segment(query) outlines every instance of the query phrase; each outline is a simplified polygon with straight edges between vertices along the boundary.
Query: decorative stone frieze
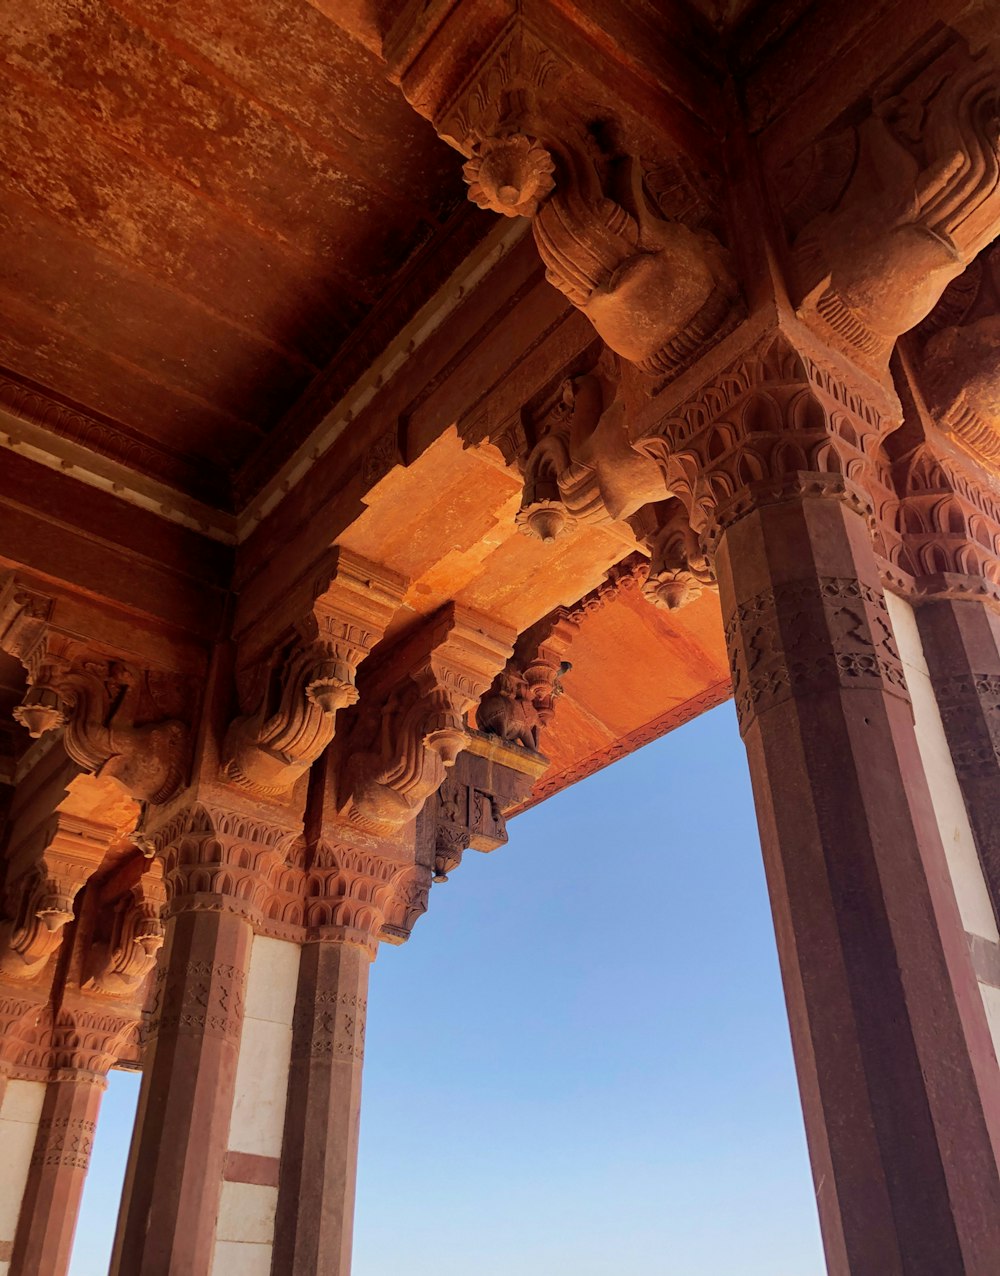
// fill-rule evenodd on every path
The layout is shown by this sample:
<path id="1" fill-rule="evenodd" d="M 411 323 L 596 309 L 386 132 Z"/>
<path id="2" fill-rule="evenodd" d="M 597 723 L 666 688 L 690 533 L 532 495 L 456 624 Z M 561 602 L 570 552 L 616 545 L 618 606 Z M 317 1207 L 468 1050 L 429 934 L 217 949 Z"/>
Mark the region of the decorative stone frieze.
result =
<path id="1" fill-rule="evenodd" d="M 338 549 L 319 575 L 294 587 L 278 606 L 256 620 L 242 638 L 237 679 L 244 713 L 233 721 L 225 741 L 223 771 L 227 779 L 264 798 L 280 797 L 288 792 L 333 739 L 338 711 L 357 702 L 356 672 L 378 641 L 401 602 L 406 582 L 394 574 Z"/>
<path id="2" fill-rule="evenodd" d="M 820 322 L 828 335 L 883 373 L 896 339 L 926 317 L 948 285 L 995 236 L 1000 225 L 1000 75 L 995 48 L 972 55 L 960 37 L 939 27 L 900 67 L 873 88 L 870 109 L 860 122 L 822 137 L 775 176 L 773 184 L 784 205 L 786 221 L 793 234 L 801 313 Z"/>
<path id="3" fill-rule="evenodd" d="M 387 654 L 365 684 L 358 716 L 346 742 L 339 792 L 340 814 L 357 827 L 379 834 L 392 834 L 413 819 L 468 742 L 466 718 L 513 650 L 514 635 L 498 628 L 493 621 L 450 603 Z"/>

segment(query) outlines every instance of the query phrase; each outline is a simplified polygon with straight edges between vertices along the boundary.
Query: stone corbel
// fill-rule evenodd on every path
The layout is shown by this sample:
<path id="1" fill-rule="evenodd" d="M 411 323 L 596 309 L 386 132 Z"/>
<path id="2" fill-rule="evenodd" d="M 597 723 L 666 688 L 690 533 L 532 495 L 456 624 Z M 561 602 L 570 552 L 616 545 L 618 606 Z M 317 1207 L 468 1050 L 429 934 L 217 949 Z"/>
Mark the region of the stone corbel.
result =
<path id="1" fill-rule="evenodd" d="M 466 848 L 489 853 L 507 843 L 506 815 L 523 801 L 547 765 L 545 758 L 477 732 L 472 737 L 469 749 L 463 753 L 421 816 L 424 826 L 419 842 L 427 842 L 434 882 L 443 883 L 460 864 Z"/>
<path id="2" fill-rule="evenodd" d="M 936 308 L 907 341 L 912 370 L 937 429 L 975 461 L 991 469 L 1000 464 L 1000 246 L 995 245 L 982 253 L 946 290 Z"/>
<path id="3" fill-rule="evenodd" d="M 538 754 L 543 730 L 551 724 L 555 713 L 557 700 L 564 690 L 562 680 L 573 668 L 568 658 L 572 641 L 578 628 L 578 621 L 564 608 L 558 608 L 519 637 L 512 658 L 497 677 L 480 703 L 476 716 L 479 729 L 508 745 L 518 746 Z"/>
<path id="4" fill-rule="evenodd" d="M 1000 74 L 996 47 L 974 56 L 955 33 L 939 32 L 899 71 L 876 88 L 870 113 L 858 126 L 822 139 L 774 177 L 792 234 L 800 312 L 822 324 L 826 333 L 884 375 L 895 340 L 931 312 L 946 287 L 1000 231 Z"/>
<path id="5" fill-rule="evenodd" d="M 413 820 L 470 740 L 465 719 L 512 652 L 514 637 L 484 617 L 450 603 L 382 659 L 378 668 L 365 683 L 358 719 L 346 743 L 340 787 L 340 813 L 359 827 L 389 836 Z"/>
<path id="6" fill-rule="evenodd" d="M 602 522 L 625 517 L 641 506 L 664 496 L 663 477 L 655 463 L 635 451 L 629 439 L 617 357 L 606 350 L 590 372 L 563 381 L 557 397 L 535 423 L 537 441 L 527 457 L 522 505 L 516 520 L 521 531 L 549 543 L 567 533 L 577 524 Z"/>
<path id="7" fill-rule="evenodd" d="M 73 920 L 76 897 L 123 829 L 67 811 L 56 811 L 30 845 L 11 846 L 10 877 L 5 893 L 5 920 L 0 923 L 0 973 L 15 980 L 30 979 L 39 973 L 52 955 L 62 944 L 64 927 Z"/>
<path id="8" fill-rule="evenodd" d="M 342 550 L 336 550 L 328 570 L 304 590 L 300 587 L 278 610 L 281 615 L 298 617 L 275 634 L 272 613 L 243 637 L 238 678 L 245 713 L 233 721 L 225 740 L 223 770 L 228 779 L 262 797 L 278 797 L 286 795 L 334 738 L 337 711 L 357 702 L 356 674 L 401 603 L 406 581 Z"/>
<path id="9" fill-rule="evenodd" d="M 10 578 L 0 591 L 0 647 L 20 659 L 28 671 L 28 691 L 14 715 L 34 739 L 62 727 L 66 752 L 76 764 L 99 776 L 115 779 L 134 799 L 155 803 L 165 802 L 180 788 L 185 776 L 189 750 L 189 729 L 171 710 L 181 707 L 186 697 L 179 680 L 166 672 L 141 667 L 126 658 L 116 659 L 56 627 L 51 621 L 53 601 Z"/>
<path id="10" fill-rule="evenodd" d="M 651 194 L 643 167 L 637 156 L 603 151 L 594 140 L 593 119 L 575 115 L 570 103 L 589 98 L 570 89 L 572 67 L 516 10 L 462 85 L 452 91 L 449 69 L 481 35 L 459 5 L 444 22 L 421 24 L 417 19 L 405 36 L 397 30 L 386 51 L 413 106 L 432 121 L 439 135 L 468 158 L 463 170 L 473 202 L 507 217 L 529 217 L 548 280 L 587 316 L 607 346 L 648 374 L 671 377 L 690 364 L 707 343 L 721 336 L 734 310 L 737 292 L 725 248 L 701 217 L 670 215 Z"/>
<path id="11" fill-rule="evenodd" d="M 96 935 L 87 952 L 82 986 L 86 989 L 117 997 L 131 996 L 139 989 L 156 962 L 157 954 L 164 941 L 164 927 L 162 915 L 166 900 L 162 861 L 135 856 L 123 869 L 124 882 L 119 874 L 110 885 L 113 889 L 113 898 L 104 899 L 111 891 L 103 890 Z"/>

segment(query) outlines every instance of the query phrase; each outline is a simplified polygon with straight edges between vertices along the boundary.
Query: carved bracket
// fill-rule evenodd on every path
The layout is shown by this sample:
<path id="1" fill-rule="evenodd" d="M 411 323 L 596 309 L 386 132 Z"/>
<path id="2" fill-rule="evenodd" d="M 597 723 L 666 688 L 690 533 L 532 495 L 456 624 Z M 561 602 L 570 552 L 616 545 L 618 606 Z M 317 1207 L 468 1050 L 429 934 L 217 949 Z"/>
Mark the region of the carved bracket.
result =
<path id="1" fill-rule="evenodd" d="M 595 142 L 594 120 L 575 114 L 572 104 L 586 99 L 567 92 L 573 69 L 519 13 L 514 13 L 466 80 L 448 100 L 432 100 L 425 94 L 434 58 L 455 62 L 456 52 L 476 36 L 457 9 L 451 23 L 428 28 L 420 53 L 420 91 L 410 96 L 416 109 L 431 119 L 440 135 L 469 158 L 463 169 L 473 202 L 503 215 L 529 217 L 548 280 L 586 315 L 609 347 L 647 373 L 672 377 L 690 364 L 707 343 L 719 338 L 733 315 L 737 292 L 725 248 L 703 219 L 670 215 L 653 195 L 642 164 L 636 155 L 603 149 Z M 411 38 L 407 54 L 412 67 L 417 55 Z M 410 82 L 403 74 L 404 93 Z"/>
<path id="2" fill-rule="evenodd" d="M 238 677 L 245 713 L 233 721 L 225 740 L 223 771 L 228 779 L 263 797 L 284 796 L 333 739 L 337 711 L 357 702 L 356 671 L 379 640 L 403 598 L 405 580 L 338 549 L 329 570 L 304 593 L 302 585 L 277 610 L 281 616 L 297 615 L 292 625 L 275 635 L 272 612 L 244 636 Z"/>
<path id="3" fill-rule="evenodd" d="M 356 825 L 381 833 L 392 833 L 410 821 L 440 784 L 468 740 L 465 718 L 513 649 L 513 635 L 499 630 L 493 622 L 451 603 L 393 651 L 385 656 L 364 689 L 358 719 L 347 742 L 340 788 L 342 813 Z"/>
<path id="4" fill-rule="evenodd" d="M 162 804 L 183 784 L 189 756 L 189 730 L 178 714 L 188 711 L 186 687 L 181 679 L 166 671 L 139 666 L 129 659 L 112 657 L 56 628 L 50 619 L 54 602 L 10 577 L 0 591 L 0 647 L 22 661 L 28 672 L 28 692 L 13 716 L 36 738 L 61 727 L 67 754 L 84 769 L 119 782 L 127 793 L 137 799 Z"/>
<path id="5" fill-rule="evenodd" d="M 633 449 L 628 432 L 617 357 L 606 351 L 589 373 L 564 381 L 555 402 L 549 404 L 535 426 L 537 441 L 527 457 L 522 505 L 516 520 L 521 531 L 549 543 L 580 523 L 604 522 L 627 516 L 639 507 L 664 495 L 663 477 L 656 463 Z"/>
<path id="6" fill-rule="evenodd" d="M 116 898 L 104 903 L 98 922 L 98 933 L 91 945 L 85 962 L 83 988 L 118 997 L 131 995 L 139 989 L 155 964 L 158 952 L 164 941 L 163 909 L 167 900 L 162 861 L 135 857 L 127 866 L 128 876 L 135 879 L 124 889 L 116 882 L 120 890 Z"/>
<path id="7" fill-rule="evenodd" d="M 513 657 L 497 677 L 480 703 L 476 716 L 480 730 L 496 737 L 506 744 L 519 746 L 537 753 L 540 747 L 541 734 L 553 719 L 558 698 L 563 692 L 562 680 L 572 667 L 567 657 L 578 623 L 566 608 L 558 608 L 518 638 Z"/>
<path id="8" fill-rule="evenodd" d="M 859 125 L 821 139 L 773 178 L 784 203 L 787 223 L 793 232 L 801 311 L 824 325 L 825 330 L 884 373 L 895 339 L 919 323 L 933 308 L 946 287 L 1000 230 L 1000 76 L 994 48 L 973 57 L 956 34 L 942 31 L 920 48 L 908 64 L 876 88 L 869 114 Z"/>

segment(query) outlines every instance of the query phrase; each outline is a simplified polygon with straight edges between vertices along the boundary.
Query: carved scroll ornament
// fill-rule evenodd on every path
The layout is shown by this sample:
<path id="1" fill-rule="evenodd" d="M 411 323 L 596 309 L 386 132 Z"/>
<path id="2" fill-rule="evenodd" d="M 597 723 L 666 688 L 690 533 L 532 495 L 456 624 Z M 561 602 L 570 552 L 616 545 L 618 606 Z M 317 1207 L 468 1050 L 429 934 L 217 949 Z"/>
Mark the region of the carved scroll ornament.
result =
<path id="1" fill-rule="evenodd" d="M 854 350 L 884 370 L 896 338 L 924 319 L 947 286 L 1000 230 L 1000 78 L 994 49 L 972 57 L 957 38 L 944 36 L 933 48 L 921 50 L 909 69 L 877 91 L 869 116 L 855 129 L 820 142 L 814 151 L 798 158 L 776 183 L 786 197 L 786 212 L 792 224 L 817 199 L 823 207 L 798 233 L 794 245 L 804 313 L 813 313 Z"/>
<path id="2" fill-rule="evenodd" d="M 85 963 L 84 987 L 112 996 L 127 996 L 139 989 L 154 966 L 165 936 L 162 914 L 167 899 L 161 860 L 142 861 L 139 879 L 105 910 L 110 913 L 107 936 L 98 934 L 90 948 Z"/>
<path id="3" fill-rule="evenodd" d="M 649 539 L 651 554 L 648 574 L 642 585 L 643 595 L 656 607 L 670 611 L 686 606 L 715 585 L 715 575 L 708 555 L 690 524 L 687 511 L 681 501 L 675 498 L 666 503 L 659 526 Z"/>
<path id="4" fill-rule="evenodd" d="M 482 699 L 475 715 L 479 730 L 499 738 L 502 742 L 539 752 L 542 733 L 554 718 L 558 699 L 564 692 L 563 679 L 573 668 L 567 656 L 579 623 L 565 608 L 558 608 L 529 629 L 518 640 L 514 653 Z"/>
<path id="5" fill-rule="evenodd" d="M 317 585 L 307 604 L 287 599 L 285 606 L 302 611 L 290 635 L 276 637 L 269 632 L 270 616 L 261 624 L 262 633 L 248 635 L 239 680 L 246 712 L 234 720 L 225 739 L 223 771 L 229 779 L 264 798 L 285 795 L 334 738 L 337 712 L 357 702 L 356 672 L 380 638 L 402 599 L 405 581 L 337 549 L 333 568 Z"/>
<path id="6" fill-rule="evenodd" d="M 381 833 L 392 833 L 414 818 L 468 742 L 466 717 L 512 651 L 513 637 L 495 632 L 489 622 L 450 604 L 396 653 L 390 653 L 364 694 L 357 723 L 348 741 L 342 783 L 341 811 L 354 823 Z"/>

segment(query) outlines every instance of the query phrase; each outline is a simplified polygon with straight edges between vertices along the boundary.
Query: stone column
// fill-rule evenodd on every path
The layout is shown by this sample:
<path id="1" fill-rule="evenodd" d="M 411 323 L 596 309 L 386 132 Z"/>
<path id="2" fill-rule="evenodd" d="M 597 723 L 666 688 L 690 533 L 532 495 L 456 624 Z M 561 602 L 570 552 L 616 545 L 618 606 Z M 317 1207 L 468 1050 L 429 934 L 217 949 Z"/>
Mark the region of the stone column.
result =
<path id="1" fill-rule="evenodd" d="M 250 923 L 220 900 L 213 912 L 181 906 L 169 922 L 150 1039 L 143 1063 L 143 1079 L 123 1197 L 123 1206 L 111 1269 L 115 1276 L 169 1276 L 210 1271 L 237 1064 L 245 982 L 252 934 Z"/>
<path id="2" fill-rule="evenodd" d="M 373 950 L 368 944 L 322 939 L 307 943 L 302 950 L 293 1032 L 275 1234 L 273 1271 L 290 1276 L 313 1276 L 320 1271 L 331 1276 L 350 1275 L 368 979 Z"/>
<path id="3" fill-rule="evenodd" d="M 1000 615 L 995 605 L 976 600 L 942 598 L 924 603 L 915 610 L 925 657 L 943 725 L 995 911 L 1000 912 Z"/>
<path id="4" fill-rule="evenodd" d="M 69 1073 L 47 1084 L 20 1212 L 20 1217 L 11 1257 L 10 1276 L 64 1276 L 68 1269 L 76 1226 L 102 1096 L 107 1084 L 105 1076 Z"/>
<path id="5" fill-rule="evenodd" d="M 865 520 L 845 500 L 809 495 L 756 506 L 722 531 L 715 557 L 734 673 L 734 688 L 751 770 L 829 1270 L 834 1274 L 994 1273 L 1000 1248 L 1000 1177 L 997 1166 L 1000 1080 L 917 747 L 905 684 Z"/>
<path id="6" fill-rule="evenodd" d="M 264 822 L 236 803 L 235 809 L 198 805 L 154 838 L 164 855 L 171 900 L 148 1043 L 143 1058 L 143 1079 L 111 1271 L 117 1276 L 194 1276 L 211 1270 L 235 1089 L 255 901 L 262 896 L 262 876 L 274 862 L 282 862 L 283 848 L 296 827 Z"/>

